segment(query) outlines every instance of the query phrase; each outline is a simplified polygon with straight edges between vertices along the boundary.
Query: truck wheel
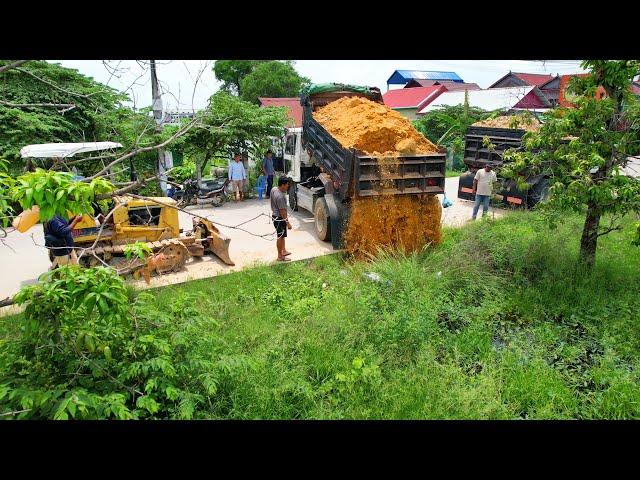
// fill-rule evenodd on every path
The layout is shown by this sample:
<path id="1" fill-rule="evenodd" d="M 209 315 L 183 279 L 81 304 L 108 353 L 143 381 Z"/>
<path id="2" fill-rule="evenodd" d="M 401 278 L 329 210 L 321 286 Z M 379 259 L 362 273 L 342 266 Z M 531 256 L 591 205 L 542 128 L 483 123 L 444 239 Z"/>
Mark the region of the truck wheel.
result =
<path id="1" fill-rule="evenodd" d="M 290 208 L 294 211 L 298 211 L 297 196 L 297 191 L 295 182 L 291 182 L 290 184 L 289 191 L 288 196 L 289 194 L 289 200 Z"/>
<path id="2" fill-rule="evenodd" d="M 323 241 L 327 241 L 331 239 L 330 224 L 330 218 L 328 214 L 328 209 L 325 198 L 319 198 L 316 202 L 314 210 L 315 223 L 315 227 L 318 238 Z"/>
<path id="3" fill-rule="evenodd" d="M 528 196 L 528 207 L 531 208 L 535 207 L 539 203 L 547 199 L 549 195 L 549 182 L 547 178 L 542 178 L 530 188 Z"/>

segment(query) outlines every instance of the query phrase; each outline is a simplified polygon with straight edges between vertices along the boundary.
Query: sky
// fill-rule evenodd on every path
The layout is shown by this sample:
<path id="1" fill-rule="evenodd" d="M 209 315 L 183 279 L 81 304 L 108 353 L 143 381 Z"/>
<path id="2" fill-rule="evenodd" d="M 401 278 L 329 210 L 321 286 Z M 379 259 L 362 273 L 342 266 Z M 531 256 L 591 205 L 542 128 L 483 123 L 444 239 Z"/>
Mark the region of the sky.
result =
<path id="1" fill-rule="evenodd" d="M 387 90 L 386 81 L 395 69 L 454 71 L 467 83 L 476 83 L 482 88 L 486 88 L 510 71 L 532 73 L 564 74 L 585 72 L 580 67 L 580 60 L 560 61 L 482 60 L 299 60 L 294 64 L 297 71 L 315 83 L 335 82 L 379 87 L 383 93 Z M 205 108 L 208 98 L 219 89 L 221 83 L 216 80 L 212 70 L 215 60 L 156 60 L 156 67 L 165 110 L 174 109 L 190 110 Z M 80 72 L 112 87 L 129 94 L 135 107 L 139 108 L 151 105 L 151 88 L 148 60 L 108 60 L 49 60 Z"/>

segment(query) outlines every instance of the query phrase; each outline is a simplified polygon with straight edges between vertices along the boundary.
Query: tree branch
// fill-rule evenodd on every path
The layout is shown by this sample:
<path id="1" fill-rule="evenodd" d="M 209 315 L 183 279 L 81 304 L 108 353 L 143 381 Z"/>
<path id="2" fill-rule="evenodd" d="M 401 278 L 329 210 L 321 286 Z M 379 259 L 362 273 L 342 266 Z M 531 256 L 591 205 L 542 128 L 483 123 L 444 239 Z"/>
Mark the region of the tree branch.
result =
<path id="1" fill-rule="evenodd" d="M 0 67 L 0 73 L 4 72 L 5 71 L 16 68 L 21 65 L 25 63 L 31 61 L 29 60 L 20 60 L 13 63 L 6 65 Z"/>
<path id="2" fill-rule="evenodd" d="M 164 147 L 179 137 L 183 135 L 193 127 L 196 123 L 198 119 L 193 119 L 192 121 L 177 131 L 167 140 L 157 145 L 135 149 L 132 151 L 118 158 L 106 166 L 100 171 L 92 176 L 84 179 L 82 181 L 87 183 L 100 176 L 116 165 L 139 153 L 155 150 L 157 150 Z"/>
<path id="3" fill-rule="evenodd" d="M 0 104 L 13 108 L 31 108 L 35 107 L 48 108 L 60 108 L 62 113 L 69 111 L 77 107 L 75 104 L 68 104 L 46 103 L 34 103 L 20 104 L 16 104 L 2 100 L 0 100 Z"/>
<path id="4" fill-rule="evenodd" d="M 70 91 L 63 88 L 30 72 L 30 71 L 20 68 L 16 68 L 16 70 L 22 73 L 29 75 L 43 83 L 44 83 L 58 90 L 73 96 L 86 99 L 90 99 L 90 96 L 95 94 L 99 92 L 95 92 L 88 94 L 81 94 Z"/>

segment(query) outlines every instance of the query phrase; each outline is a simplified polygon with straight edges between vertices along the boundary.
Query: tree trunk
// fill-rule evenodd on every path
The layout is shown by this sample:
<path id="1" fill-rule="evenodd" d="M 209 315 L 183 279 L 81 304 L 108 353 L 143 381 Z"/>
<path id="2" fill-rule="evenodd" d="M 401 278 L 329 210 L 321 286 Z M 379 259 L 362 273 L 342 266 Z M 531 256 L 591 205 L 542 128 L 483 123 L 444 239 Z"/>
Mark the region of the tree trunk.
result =
<path id="1" fill-rule="evenodd" d="M 586 219 L 584 224 L 580 247 L 580 262 L 591 268 L 595 265 L 596 255 L 596 250 L 598 238 L 598 231 L 601 215 L 594 203 L 590 202 L 589 201 Z"/>

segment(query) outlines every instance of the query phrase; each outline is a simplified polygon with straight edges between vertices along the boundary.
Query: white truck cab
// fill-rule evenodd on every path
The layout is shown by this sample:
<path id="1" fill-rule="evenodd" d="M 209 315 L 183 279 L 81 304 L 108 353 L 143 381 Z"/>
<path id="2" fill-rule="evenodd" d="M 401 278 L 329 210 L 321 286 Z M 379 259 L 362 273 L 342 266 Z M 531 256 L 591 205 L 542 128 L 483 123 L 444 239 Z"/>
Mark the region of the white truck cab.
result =
<path id="1" fill-rule="evenodd" d="M 297 183 L 302 182 L 305 178 L 305 169 L 312 166 L 311 160 L 308 154 L 302 147 L 302 127 L 287 128 L 283 139 L 284 147 L 284 154 L 283 152 L 284 164 L 283 173 Z"/>

